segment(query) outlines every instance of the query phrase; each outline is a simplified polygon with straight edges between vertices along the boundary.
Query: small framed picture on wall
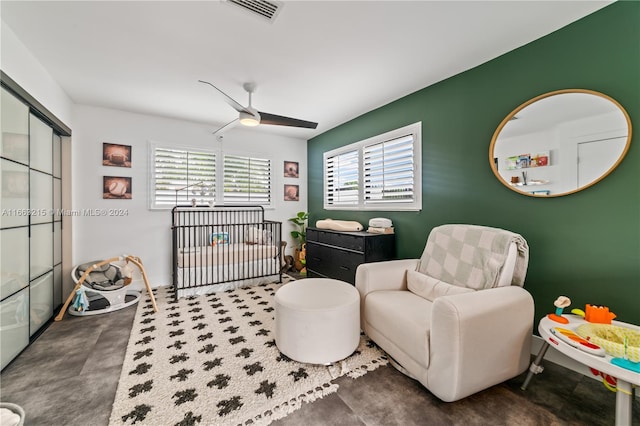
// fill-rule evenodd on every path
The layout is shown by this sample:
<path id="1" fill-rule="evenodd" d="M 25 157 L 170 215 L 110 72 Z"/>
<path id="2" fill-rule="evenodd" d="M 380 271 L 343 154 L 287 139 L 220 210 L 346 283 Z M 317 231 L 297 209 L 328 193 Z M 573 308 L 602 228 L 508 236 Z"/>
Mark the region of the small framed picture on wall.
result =
<path id="1" fill-rule="evenodd" d="M 132 199 L 132 177 L 126 177 L 104 176 L 103 179 L 103 199 Z"/>
<path id="2" fill-rule="evenodd" d="M 297 178 L 299 177 L 299 162 L 285 161 L 284 164 L 284 177 Z"/>
<path id="3" fill-rule="evenodd" d="M 286 184 L 285 186 L 284 184 L 284 200 L 287 201 L 299 201 L 299 185 L 290 185 Z"/>
<path id="4" fill-rule="evenodd" d="M 128 145 L 123 145 L 107 143 L 103 143 L 103 159 L 102 164 L 105 166 L 110 166 L 131 168 L 132 163 L 131 162 L 132 147 Z"/>

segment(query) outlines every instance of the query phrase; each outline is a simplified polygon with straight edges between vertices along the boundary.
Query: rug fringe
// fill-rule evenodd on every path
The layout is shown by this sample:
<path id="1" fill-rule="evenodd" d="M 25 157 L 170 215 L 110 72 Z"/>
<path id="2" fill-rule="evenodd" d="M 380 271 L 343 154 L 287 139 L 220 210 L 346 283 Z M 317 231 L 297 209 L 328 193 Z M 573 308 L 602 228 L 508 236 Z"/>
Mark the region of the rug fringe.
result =
<path id="1" fill-rule="evenodd" d="M 337 391 L 339 387 L 337 384 L 331 383 L 326 383 L 304 394 L 303 394 L 269 410 L 264 413 L 246 421 L 238 426 L 265 426 L 276 420 L 283 418 L 301 408 L 304 403 L 310 403 L 322 398 Z"/>
<path id="2" fill-rule="evenodd" d="M 349 377 L 355 379 L 360 377 L 371 371 L 373 371 L 380 367 L 388 364 L 389 362 L 386 356 L 381 356 L 365 364 L 353 369 L 346 374 Z"/>

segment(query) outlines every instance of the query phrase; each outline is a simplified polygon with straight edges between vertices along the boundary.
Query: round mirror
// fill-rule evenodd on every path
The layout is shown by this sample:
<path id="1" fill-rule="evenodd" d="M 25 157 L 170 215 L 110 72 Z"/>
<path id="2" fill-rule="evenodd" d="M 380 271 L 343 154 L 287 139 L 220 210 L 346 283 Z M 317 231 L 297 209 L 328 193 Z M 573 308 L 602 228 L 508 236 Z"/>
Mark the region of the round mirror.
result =
<path id="1" fill-rule="evenodd" d="M 619 103 L 604 94 L 588 90 L 570 89 L 546 93 L 530 100 L 518 107 L 501 122 L 492 138 L 489 153 L 492 170 L 501 182 L 510 189 L 528 196 L 551 197 L 571 194 L 593 185 L 611 173 L 622 160 L 628 150 L 631 139 L 631 124 L 628 114 Z"/>

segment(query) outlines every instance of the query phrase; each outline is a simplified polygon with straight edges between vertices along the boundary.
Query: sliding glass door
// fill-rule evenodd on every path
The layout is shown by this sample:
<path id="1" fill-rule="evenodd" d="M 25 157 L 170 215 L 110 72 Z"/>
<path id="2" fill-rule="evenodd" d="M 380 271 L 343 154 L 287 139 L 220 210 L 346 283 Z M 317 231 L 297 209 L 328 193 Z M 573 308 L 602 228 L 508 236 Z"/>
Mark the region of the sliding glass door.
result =
<path id="1" fill-rule="evenodd" d="M 0 196 L 0 262 L 2 268 L 0 274 L 0 367 L 3 368 L 29 344 L 30 340 L 52 317 L 55 309 L 62 304 L 62 217 L 60 213 L 62 185 L 61 174 L 61 138 L 48 123 L 36 115 L 37 111 L 3 87 L 1 95 Z"/>

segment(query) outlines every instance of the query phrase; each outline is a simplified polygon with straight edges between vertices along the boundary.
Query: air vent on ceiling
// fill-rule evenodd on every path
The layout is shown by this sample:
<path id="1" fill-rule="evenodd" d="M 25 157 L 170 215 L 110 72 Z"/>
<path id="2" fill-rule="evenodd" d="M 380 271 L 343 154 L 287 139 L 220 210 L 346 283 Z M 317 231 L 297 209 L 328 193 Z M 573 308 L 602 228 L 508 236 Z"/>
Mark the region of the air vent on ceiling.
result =
<path id="1" fill-rule="evenodd" d="M 268 20 L 272 22 L 274 20 L 281 9 L 283 4 L 281 2 L 262 0 L 227 0 L 227 3 L 235 5 L 243 9 Z"/>

